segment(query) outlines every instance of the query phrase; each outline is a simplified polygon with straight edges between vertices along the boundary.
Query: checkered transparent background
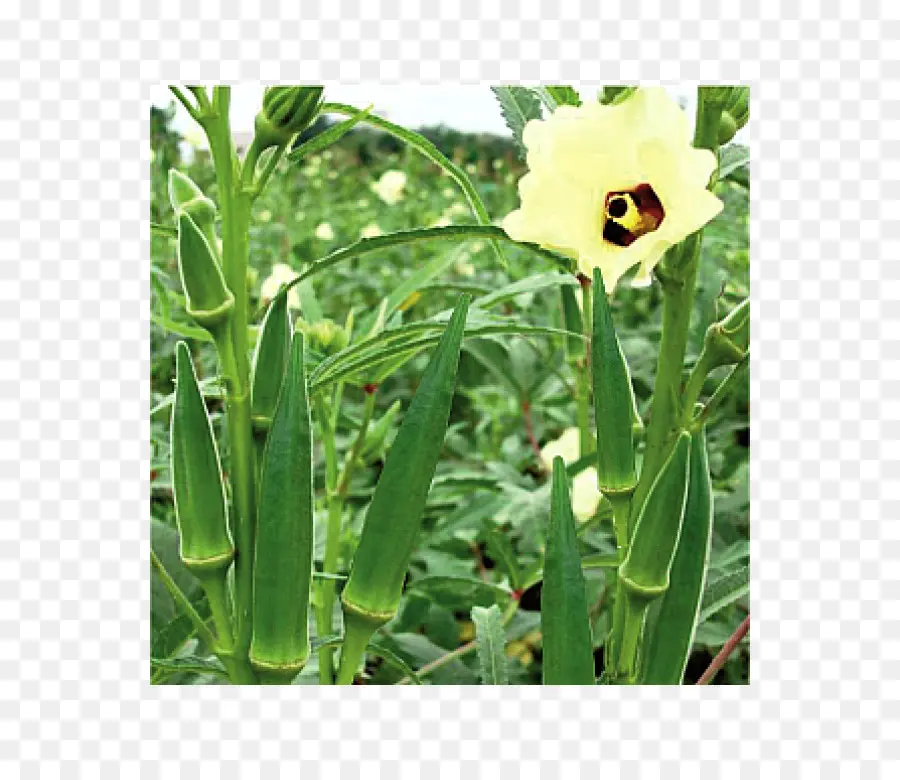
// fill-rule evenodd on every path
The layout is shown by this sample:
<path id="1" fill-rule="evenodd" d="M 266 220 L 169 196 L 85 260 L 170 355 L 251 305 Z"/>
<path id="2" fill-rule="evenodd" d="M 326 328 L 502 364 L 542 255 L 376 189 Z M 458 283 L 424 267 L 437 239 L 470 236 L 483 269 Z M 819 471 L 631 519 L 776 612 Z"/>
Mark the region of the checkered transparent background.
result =
<path id="1" fill-rule="evenodd" d="M 900 233 L 896 218 L 900 141 L 896 3 L 552 2 L 359 2 L 222 3 L 221 19 L 199 19 L 197 8 L 214 17 L 220 4 L 5 0 L 0 5 L 0 269 L 0 422 L 3 432 L 0 448 L 0 777 L 274 777 L 316 772 L 328 777 L 419 778 L 570 776 L 584 767 L 593 776 L 684 777 L 897 777 L 900 670 L 898 476 Z M 171 81 L 351 81 L 363 79 L 385 82 L 643 82 L 753 82 L 753 623 L 752 686 L 693 689 L 296 688 L 150 687 L 147 681 L 149 587 L 147 502 L 149 446 L 147 85 Z"/>

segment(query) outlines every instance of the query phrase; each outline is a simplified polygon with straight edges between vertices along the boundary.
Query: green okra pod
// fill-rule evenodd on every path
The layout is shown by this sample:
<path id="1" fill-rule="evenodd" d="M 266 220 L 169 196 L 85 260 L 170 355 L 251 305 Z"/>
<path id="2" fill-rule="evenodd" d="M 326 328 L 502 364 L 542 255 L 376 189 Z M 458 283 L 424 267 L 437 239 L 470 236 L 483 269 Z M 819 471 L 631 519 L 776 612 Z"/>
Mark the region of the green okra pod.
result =
<path id="1" fill-rule="evenodd" d="M 171 423 L 171 454 L 174 501 L 180 536 L 180 552 L 185 565 L 195 574 L 213 570 L 226 569 L 233 559 L 235 549 L 229 532 L 225 494 L 216 442 L 194 371 L 189 350 L 185 342 L 181 341 L 176 346 L 176 384 Z"/>
<path id="2" fill-rule="evenodd" d="M 290 353 L 291 337 L 291 327 L 288 313 L 287 296 L 276 296 L 270 304 L 261 325 L 252 363 L 251 392 L 251 413 L 254 432 L 264 437 L 270 428 L 276 405 L 283 381 L 285 367 Z"/>
<path id="3" fill-rule="evenodd" d="M 634 419 L 638 418 L 629 369 L 617 337 L 601 272 L 595 268 L 593 283 L 595 294 L 594 298 L 592 332 L 592 376 L 597 438 L 597 471 L 600 490 L 609 495 L 629 495 L 633 492 L 636 482 L 634 451 Z"/>
<path id="4" fill-rule="evenodd" d="M 198 579 L 206 592 L 216 626 L 220 649 L 227 652 L 233 647 L 232 625 L 228 604 L 227 572 L 235 556 L 235 549 L 229 530 L 225 493 L 218 451 L 210 422 L 194 371 L 189 350 L 182 340 L 176 346 L 176 385 L 171 422 L 171 466 L 176 517 L 180 538 L 180 555 L 185 565 Z"/>
<path id="5" fill-rule="evenodd" d="M 691 444 L 691 435 L 683 431 L 678 437 L 674 449 L 658 475 L 638 516 L 628 552 L 619 572 L 624 587 L 636 597 L 651 600 L 665 591 L 669 584 L 669 573 L 677 546 L 683 518 L 687 489 Z"/>
<path id="6" fill-rule="evenodd" d="M 653 631 L 648 635 L 641 680 L 647 684 L 679 685 L 682 681 L 696 630 L 701 600 L 705 586 L 709 557 L 713 515 L 713 499 L 704 429 L 692 435 L 688 491 L 679 541 L 670 572 L 670 584 L 661 601 L 659 610 L 653 623 Z"/>
<path id="7" fill-rule="evenodd" d="M 183 212 L 178 217 L 178 264 L 186 300 L 186 310 L 199 324 L 214 334 L 227 324 L 234 305 L 234 296 L 227 287 L 222 271 L 204 234 L 190 216 Z"/>
<path id="8" fill-rule="evenodd" d="M 215 222 L 217 214 L 216 206 L 189 177 L 172 167 L 169 172 L 168 188 L 171 205 L 176 214 L 187 213 L 205 236 L 210 246 L 218 257 L 218 240 L 215 233 Z"/>
<path id="9" fill-rule="evenodd" d="M 303 668 L 309 655 L 308 611 L 313 562 L 313 521 L 312 432 L 304 360 L 304 338 L 298 333 L 292 340 L 289 360 L 264 451 L 261 473 L 253 577 L 253 617 L 250 662 L 263 683 L 286 684 Z"/>
<path id="10" fill-rule="evenodd" d="M 621 606 L 623 612 L 621 637 L 621 645 L 617 648 L 616 675 L 634 683 L 638 668 L 638 655 L 647 611 L 652 601 L 663 595 L 669 586 L 671 569 L 681 531 L 686 500 L 691 443 L 691 435 L 683 431 L 678 437 L 673 451 L 656 478 L 640 511 L 625 558 L 619 569 L 620 597 L 624 599 Z"/>
<path id="11" fill-rule="evenodd" d="M 345 637 L 339 679 L 342 684 L 351 682 L 358 662 L 372 633 L 395 615 L 400 601 L 403 584 L 418 534 L 427 496 L 442 447 L 454 392 L 460 351 L 471 296 L 465 295 L 460 298 L 441 339 L 432 356 L 388 454 L 365 519 L 362 533 L 342 599 L 345 625 Z"/>
<path id="12" fill-rule="evenodd" d="M 708 369 L 712 369 L 720 366 L 738 363 L 745 355 L 749 347 L 750 313 L 750 299 L 746 298 L 722 320 L 714 323 L 707 330 L 701 359 L 705 361 Z"/>
<path id="13" fill-rule="evenodd" d="M 544 578 L 541 593 L 541 626 L 543 638 L 543 685 L 591 685 L 595 684 L 592 638 L 574 515 L 571 508 L 568 479 L 563 459 L 558 456 L 554 458 L 551 488 L 551 507 L 544 563 Z"/>

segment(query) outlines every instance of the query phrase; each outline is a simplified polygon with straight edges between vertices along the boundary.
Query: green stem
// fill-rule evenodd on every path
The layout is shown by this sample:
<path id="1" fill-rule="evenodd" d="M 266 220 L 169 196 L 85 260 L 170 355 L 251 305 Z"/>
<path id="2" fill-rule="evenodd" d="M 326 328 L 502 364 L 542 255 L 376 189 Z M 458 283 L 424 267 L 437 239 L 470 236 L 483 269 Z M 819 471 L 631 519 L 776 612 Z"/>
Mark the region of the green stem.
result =
<path id="1" fill-rule="evenodd" d="M 196 122 L 201 123 L 201 115 L 195 106 L 193 106 L 185 94 L 177 86 L 169 85 L 169 89 Z"/>
<path id="2" fill-rule="evenodd" d="M 650 418 L 646 433 L 646 444 L 643 463 L 633 502 L 629 532 L 656 476 L 663 463 L 672 440 L 672 435 L 680 416 L 681 379 L 694 298 L 702 235 L 702 230 L 692 234 L 669 253 L 658 274 L 663 287 L 664 298 L 662 332 Z M 706 88 L 700 87 L 698 94 L 697 121 L 694 140 L 694 147 L 709 149 L 715 153 L 718 147 L 718 127 L 723 105 L 712 98 Z"/>
<path id="3" fill-rule="evenodd" d="M 681 427 L 688 427 L 692 419 L 695 405 L 699 398 L 709 373 L 715 368 L 708 352 L 704 350 L 698 359 L 690 375 L 684 390 L 682 402 L 682 414 Z"/>
<path id="4" fill-rule="evenodd" d="M 234 646 L 233 629 L 228 605 L 226 575 L 224 569 L 204 575 L 197 576 L 206 594 L 215 626 L 218 640 L 218 645 L 224 653 L 229 654 L 233 651 Z"/>
<path id="5" fill-rule="evenodd" d="M 363 617 L 345 611 L 344 637 L 341 648 L 341 656 L 339 669 L 336 681 L 336 685 L 352 685 L 356 672 L 365 654 L 366 648 L 376 628 Z"/>
<path id="6" fill-rule="evenodd" d="M 629 543 L 628 525 L 631 508 L 631 493 L 622 494 L 605 494 L 613 509 L 613 524 L 616 541 L 618 565 L 620 566 L 626 556 Z M 607 659 L 606 666 L 612 669 L 616 668 L 623 633 L 625 612 L 625 595 L 621 581 L 617 576 L 616 581 L 616 592 L 613 609 L 612 624 L 607 645 Z"/>
<path id="7" fill-rule="evenodd" d="M 208 647 L 215 648 L 217 643 L 215 637 L 210 629 L 168 572 L 152 548 L 150 552 L 152 565 L 169 593 L 181 611 L 185 613 L 191 621 L 197 633 Z"/>
<path id="8" fill-rule="evenodd" d="M 637 600 L 626 594 L 624 601 L 624 617 L 622 633 L 621 647 L 616 666 L 616 675 L 617 681 L 633 684 L 637 678 L 640 641 L 647 612 L 650 602 L 642 600 Z"/>
<path id="9" fill-rule="evenodd" d="M 576 420 L 579 433 L 579 456 L 584 457 L 595 449 L 595 443 L 590 424 L 591 360 L 592 297 L 591 282 L 586 277 L 579 275 L 582 295 L 582 326 L 585 337 L 585 349 L 584 356 L 578 360 L 575 366 L 576 374 Z"/>
<path id="10" fill-rule="evenodd" d="M 227 423 L 230 449 L 230 478 L 233 496 L 233 522 L 237 551 L 235 566 L 236 639 L 234 657 L 241 663 L 247 663 L 252 631 L 253 544 L 255 533 L 255 471 L 249 388 L 248 309 L 246 277 L 248 258 L 248 237 L 251 201 L 248 196 L 240 191 L 235 178 L 237 164 L 232 141 L 229 117 L 230 91 L 229 87 L 214 87 L 212 108 L 202 123 L 208 138 L 218 184 L 222 225 L 222 256 L 224 277 L 235 299 L 235 305 L 226 338 L 216 339 L 227 390 Z"/>
<path id="11" fill-rule="evenodd" d="M 328 460 L 332 463 L 332 481 L 327 480 L 329 493 L 328 500 L 328 515 L 325 551 L 323 561 L 323 573 L 327 575 L 336 574 L 337 570 L 343 508 L 355 468 L 362 450 L 375 407 L 375 394 L 373 390 L 365 393 L 362 419 L 356 437 L 346 458 L 339 478 L 335 473 L 336 454 L 332 451 L 331 457 L 326 459 L 326 471 Z M 335 583 L 333 579 L 325 578 L 319 582 L 319 606 L 317 614 L 317 630 L 320 636 L 329 636 L 333 631 L 333 610 L 335 594 Z M 321 648 L 319 654 L 320 684 L 333 684 L 333 648 Z"/>
<path id="12" fill-rule="evenodd" d="M 738 381 L 742 380 L 749 366 L 749 351 L 723 381 L 714 392 L 701 411 L 693 419 L 691 425 L 692 432 L 699 430 L 712 414 L 728 396 Z"/>

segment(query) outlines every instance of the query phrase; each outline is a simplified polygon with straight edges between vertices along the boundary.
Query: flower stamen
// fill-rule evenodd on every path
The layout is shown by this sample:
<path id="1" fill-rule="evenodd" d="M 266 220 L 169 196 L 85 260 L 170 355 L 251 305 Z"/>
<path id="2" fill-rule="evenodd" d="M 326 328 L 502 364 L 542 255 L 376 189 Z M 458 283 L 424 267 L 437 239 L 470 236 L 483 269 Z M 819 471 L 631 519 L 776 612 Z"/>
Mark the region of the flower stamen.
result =
<path id="1" fill-rule="evenodd" d="M 603 239 L 617 246 L 627 247 L 639 237 L 657 229 L 665 217 L 665 212 L 656 194 L 649 184 L 640 184 L 633 191 L 613 192 L 607 195 L 605 207 L 605 220 L 603 228 Z"/>

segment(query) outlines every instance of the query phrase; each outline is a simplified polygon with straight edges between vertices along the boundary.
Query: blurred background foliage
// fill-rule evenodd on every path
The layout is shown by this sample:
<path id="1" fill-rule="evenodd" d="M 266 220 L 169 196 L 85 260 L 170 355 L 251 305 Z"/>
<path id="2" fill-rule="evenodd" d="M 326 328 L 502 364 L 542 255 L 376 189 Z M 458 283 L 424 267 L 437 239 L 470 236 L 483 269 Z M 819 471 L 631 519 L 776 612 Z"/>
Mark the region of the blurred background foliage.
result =
<path id="1" fill-rule="evenodd" d="M 573 375 L 561 337 L 505 337 L 466 340 L 450 425 L 399 616 L 378 635 L 383 646 L 416 670 L 472 641 L 471 608 L 497 604 L 511 616 L 506 626 L 512 683 L 538 684 L 541 678 L 540 583 L 522 588 L 539 577 L 549 499 L 548 479 L 536 450 L 574 424 Z M 363 237 L 418 227 L 474 222 L 457 187 L 439 168 L 386 133 L 359 126 L 325 152 L 293 164 L 284 161 L 254 211 L 248 281 L 252 305 L 262 307 L 261 287 L 277 263 L 295 270 Z M 483 294 L 555 269 L 532 253 L 506 248 L 508 268 L 501 267 L 488 245 L 475 241 L 465 245 L 417 244 L 360 257 L 314 277 L 301 296 L 305 319 L 329 318 L 342 325 L 352 310 L 356 324 L 368 321 L 398 284 L 429 263 L 436 270 L 400 308 L 391 323 L 419 321 L 451 307 L 461 289 Z M 747 613 L 749 551 L 748 390 L 746 382 L 709 424 L 710 461 L 715 491 L 715 524 L 712 559 L 703 614 L 686 678 L 694 682 Z M 174 380 L 174 346 L 179 337 L 197 335 L 183 307 L 172 239 L 154 231 L 151 248 L 152 319 L 151 504 L 153 545 L 202 614 L 207 614 L 201 590 L 178 562 L 168 458 L 169 403 Z M 697 357 L 707 326 L 749 294 L 747 167 L 739 167 L 716 186 L 726 209 L 705 231 L 688 361 Z M 526 171 L 511 138 L 461 132 L 442 126 L 419 130 L 471 177 L 496 223 L 517 205 L 516 182 Z M 375 422 L 351 488 L 342 538 L 344 561 L 349 560 L 387 446 L 424 366 L 428 354 L 418 354 L 383 380 L 378 391 Z M 660 334 L 661 297 L 657 286 L 636 290 L 623 283 L 616 291 L 613 314 L 631 368 L 640 411 L 646 416 Z M 152 180 L 151 221 L 173 225 L 166 185 L 169 168 L 178 167 L 216 200 L 215 178 L 207 150 L 189 143 L 171 128 L 175 108 L 151 109 Z M 178 659 L 203 654 L 187 620 L 179 617 L 164 589 L 154 582 L 152 606 L 153 657 L 171 659 L 153 672 L 155 682 L 204 684 L 220 679 L 213 663 L 208 670 Z M 508 298 L 498 312 L 513 320 L 563 328 L 559 288 L 549 287 Z M 224 469 L 228 462 L 214 352 L 208 342 L 188 338 L 222 449 Z M 585 570 L 599 673 L 608 624 L 611 577 L 603 567 Z M 579 528 L 585 556 L 615 551 L 606 506 Z M 477 683 L 475 653 L 462 653 L 427 674 L 428 683 Z M 362 391 L 349 383 L 343 392 L 338 448 L 348 448 L 361 407 Z M 386 171 L 403 171 L 407 181 L 394 204 L 385 204 L 372 187 Z M 747 645 L 717 675 L 718 684 L 747 682 Z M 404 677 L 398 666 L 374 660 L 367 671 L 373 682 L 390 683 Z M 314 136 L 334 120 L 322 116 L 298 141 Z M 316 682 L 315 654 L 298 682 Z M 317 560 L 323 554 L 324 536 L 317 528 Z M 319 457 L 317 483 L 324 486 L 324 465 Z M 722 373 L 711 376 L 708 393 Z"/>

